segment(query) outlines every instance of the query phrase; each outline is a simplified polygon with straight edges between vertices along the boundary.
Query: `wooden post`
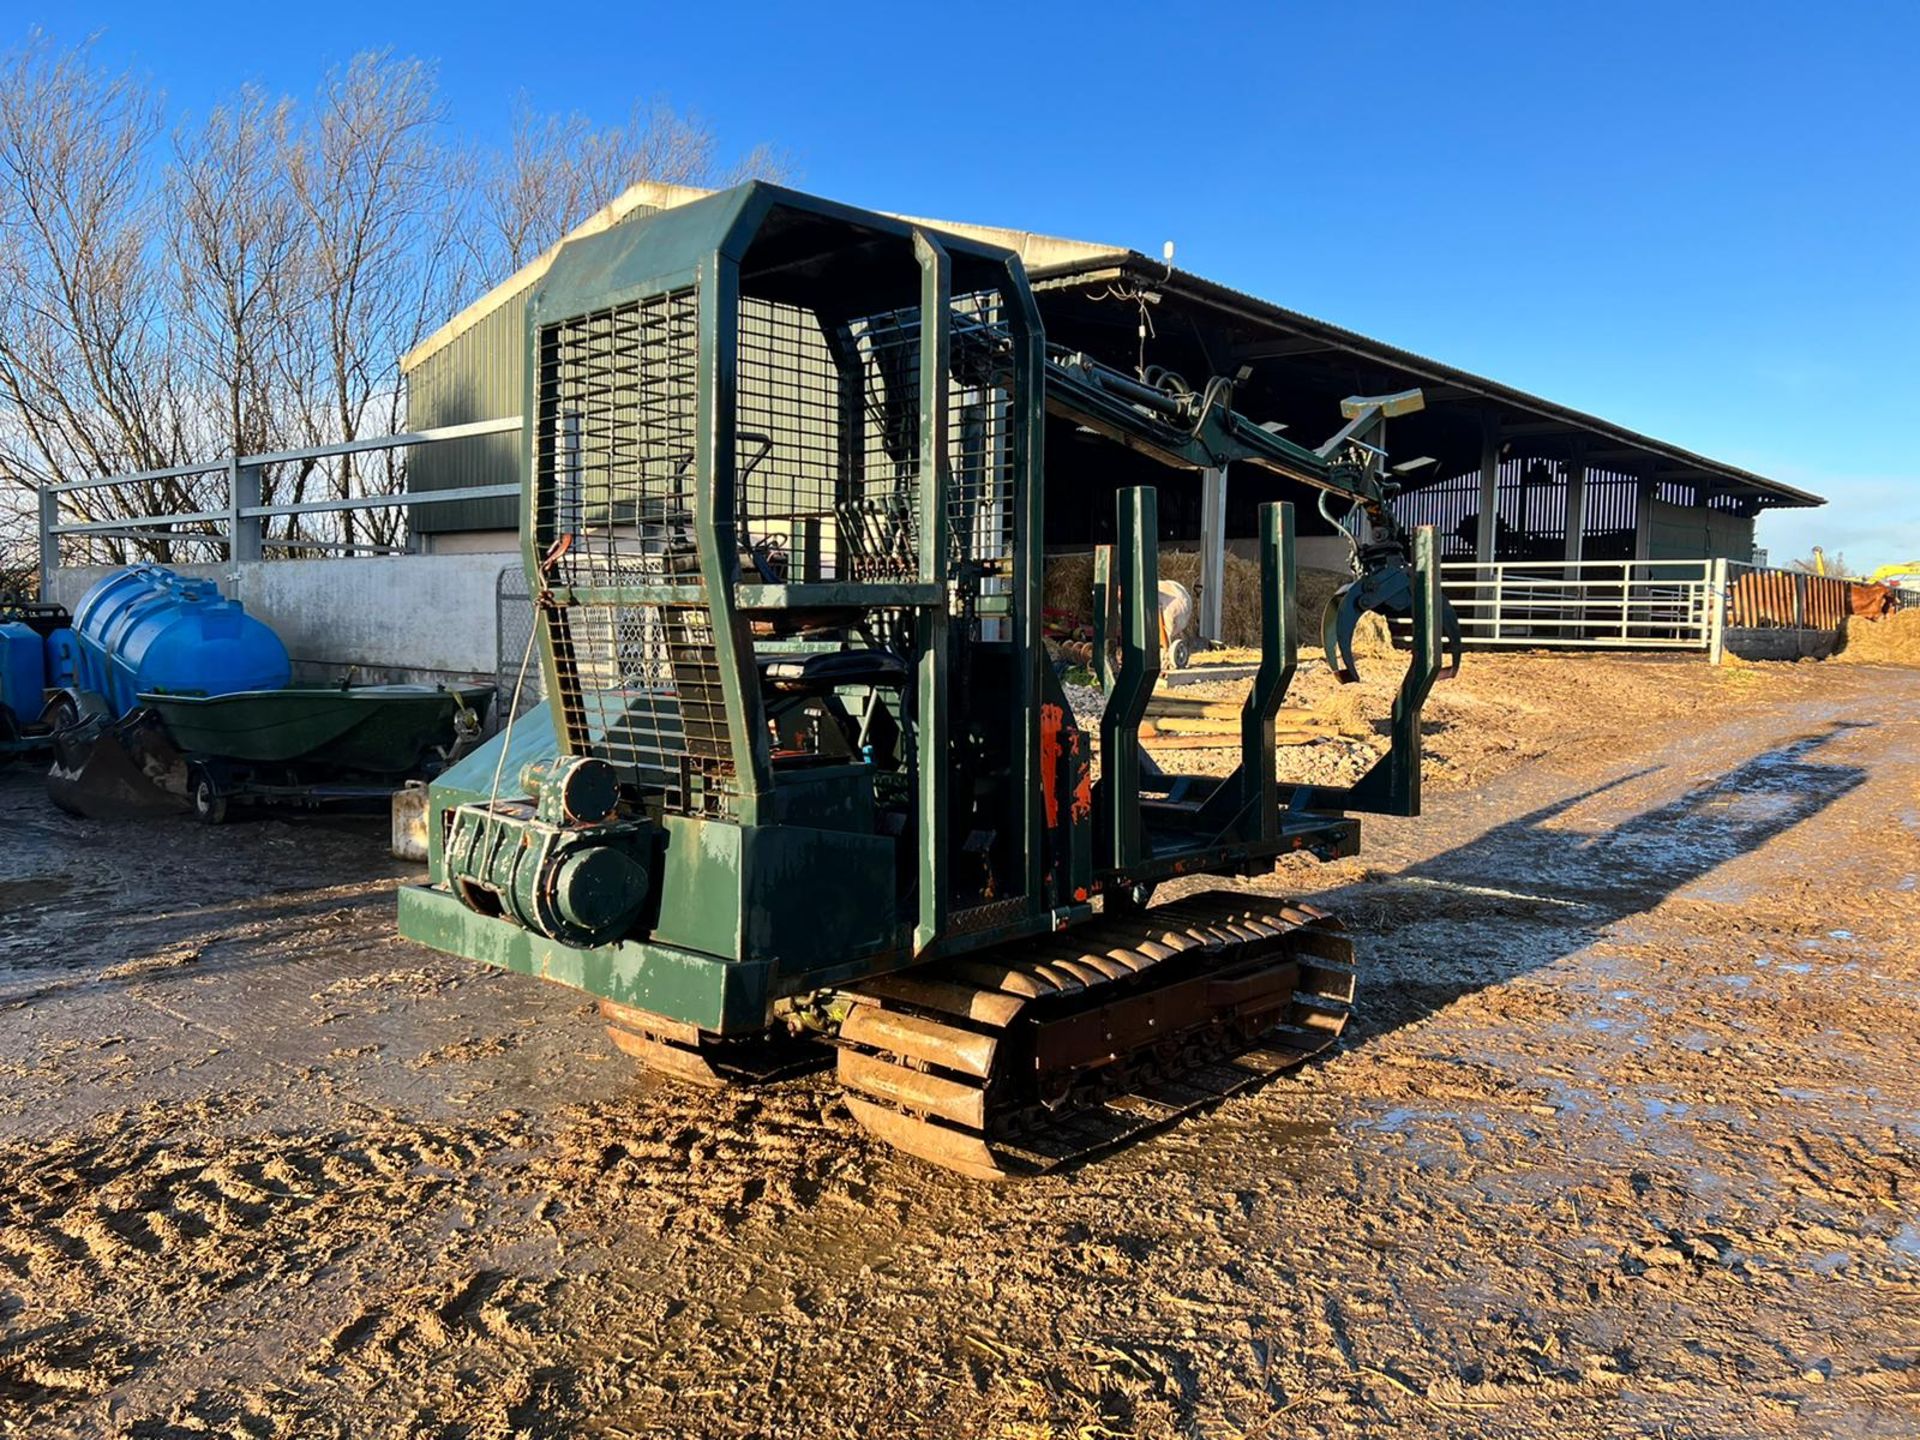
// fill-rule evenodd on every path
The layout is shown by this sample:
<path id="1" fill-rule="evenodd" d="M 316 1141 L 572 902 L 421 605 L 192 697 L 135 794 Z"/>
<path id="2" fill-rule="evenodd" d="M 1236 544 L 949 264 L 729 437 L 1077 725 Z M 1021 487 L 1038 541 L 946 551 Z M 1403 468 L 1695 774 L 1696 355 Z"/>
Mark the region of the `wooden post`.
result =
<path id="1" fill-rule="evenodd" d="M 1483 420 L 1479 507 L 1476 532 L 1475 560 L 1483 565 L 1492 563 L 1497 557 L 1497 531 L 1499 432 L 1498 421 L 1489 416 Z"/>
<path id="2" fill-rule="evenodd" d="M 1645 479 L 1638 481 L 1636 489 L 1634 556 L 1636 563 L 1651 560 L 1653 532 L 1652 513 L 1656 483 Z M 1651 572 L 1643 565 L 1637 564 L 1627 568 L 1627 583 L 1623 588 L 1622 639 L 1630 638 L 1632 629 L 1628 604 L 1628 592 L 1633 583 L 1650 578 Z"/>

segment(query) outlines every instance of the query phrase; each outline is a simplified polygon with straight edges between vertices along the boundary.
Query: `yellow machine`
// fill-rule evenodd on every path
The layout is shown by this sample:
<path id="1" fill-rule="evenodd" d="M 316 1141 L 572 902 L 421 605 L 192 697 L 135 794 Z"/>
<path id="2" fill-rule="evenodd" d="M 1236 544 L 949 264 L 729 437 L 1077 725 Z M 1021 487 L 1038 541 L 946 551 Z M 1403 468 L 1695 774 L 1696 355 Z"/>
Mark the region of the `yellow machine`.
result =
<path id="1" fill-rule="evenodd" d="M 1815 545 L 1812 551 L 1813 573 L 1820 576 L 1834 575 L 1838 578 L 1859 578 L 1870 584 L 1882 584 L 1900 587 L 1912 586 L 1920 587 L 1920 559 L 1882 565 L 1864 577 L 1840 577 L 1837 571 L 1829 569 L 1823 547 Z"/>

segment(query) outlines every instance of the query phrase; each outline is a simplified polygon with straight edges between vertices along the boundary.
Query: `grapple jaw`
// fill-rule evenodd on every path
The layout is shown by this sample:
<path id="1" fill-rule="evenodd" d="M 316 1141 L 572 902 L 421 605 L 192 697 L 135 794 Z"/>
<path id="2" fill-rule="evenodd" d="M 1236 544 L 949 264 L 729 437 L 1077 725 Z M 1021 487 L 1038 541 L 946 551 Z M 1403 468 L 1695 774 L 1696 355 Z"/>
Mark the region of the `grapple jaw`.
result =
<path id="1" fill-rule="evenodd" d="M 1353 648 L 1358 625 L 1364 615 L 1375 612 L 1390 619 L 1413 617 L 1415 576 L 1403 541 L 1395 540 L 1363 548 L 1356 556 L 1357 577 L 1335 590 L 1322 613 L 1321 636 L 1327 666 L 1341 683 L 1354 683 L 1359 679 Z M 1450 678 L 1458 671 L 1464 641 L 1459 618 L 1443 594 L 1440 600 L 1440 625 L 1447 659 L 1439 678 Z"/>

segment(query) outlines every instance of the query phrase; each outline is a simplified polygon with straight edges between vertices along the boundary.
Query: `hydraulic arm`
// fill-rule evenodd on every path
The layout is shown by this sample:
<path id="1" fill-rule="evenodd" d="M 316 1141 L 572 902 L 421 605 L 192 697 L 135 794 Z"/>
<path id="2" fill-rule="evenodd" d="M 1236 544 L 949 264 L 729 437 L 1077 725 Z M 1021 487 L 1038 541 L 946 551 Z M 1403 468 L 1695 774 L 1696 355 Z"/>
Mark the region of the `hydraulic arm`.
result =
<path id="1" fill-rule="evenodd" d="M 1318 448 L 1306 448 L 1233 409 L 1233 381 L 1217 375 L 1196 391 L 1168 373 L 1152 385 L 1076 352 L 1053 349 L 1043 370 L 1047 413 L 1072 421 L 1166 465 L 1204 469 L 1244 461 L 1321 491 L 1321 513 L 1351 540 L 1353 579 L 1331 597 L 1321 621 L 1321 639 L 1328 666 L 1344 683 L 1358 679 L 1352 646 L 1358 622 L 1367 613 L 1410 618 L 1413 609 L 1411 539 L 1387 506 L 1394 488 L 1386 476 L 1385 421 L 1422 410 L 1424 398 L 1418 389 L 1380 396 L 1355 396 L 1341 402 L 1345 424 Z M 1448 672 L 1457 667 L 1463 638 L 1458 617 L 1442 598 L 1441 626 L 1450 658 Z M 1348 513 L 1336 516 L 1330 506 L 1346 501 Z"/>

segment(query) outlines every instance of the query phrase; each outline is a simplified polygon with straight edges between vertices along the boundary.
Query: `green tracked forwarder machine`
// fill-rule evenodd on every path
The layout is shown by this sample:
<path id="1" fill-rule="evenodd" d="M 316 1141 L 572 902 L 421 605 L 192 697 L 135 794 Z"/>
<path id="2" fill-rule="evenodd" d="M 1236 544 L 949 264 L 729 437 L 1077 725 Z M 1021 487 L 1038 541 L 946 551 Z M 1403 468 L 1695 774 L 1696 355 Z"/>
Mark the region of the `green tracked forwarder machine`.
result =
<path id="1" fill-rule="evenodd" d="M 1306 1059 L 1339 1036 L 1354 993 L 1353 954 L 1335 919 L 1311 907 L 1226 887 L 1150 902 L 1164 881 L 1270 874 L 1279 855 L 1347 856 L 1359 847 L 1358 811 L 1413 815 L 1419 806 L 1419 716 L 1449 631 L 1430 532 L 1409 538 L 1386 511 L 1384 421 L 1421 404 L 1418 392 L 1345 402 L 1345 424 L 1318 450 L 1296 445 L 1234 411 L 1229 382 L 1169 389 L 1048 346 L 1018 257 L 939 231 L 755 182 L 565 245 L 529 303 L 523 544 L 547 700 L 432 786 L 429 883 L 401 891 L 401 932 L 426 945 L 577 987 L 597 997 L 616 1043 L 655 1069 L 714 1083 L 771 1078 L 832 1055 L 854 1115 L 894 1146 L 973 1176 L 1030 1173 L 1087 1155 Z M 1352 622 L 1371 609 L 1410 621 L 1411 662 L 1392 714 L 1392 749 L 1350 789 L 1278 784 L 1273 722 L 1295 668 L 1292 508 L 1268 504 L 1259 517 L 1263 657 L 1245 704 L 1239 768 L 1223 779 L 1162 774 L 1137 736 L 1159 669 L 1156 491 L 1123 489 L 1094 597 L 1106 702 L 1095 733 L 1076 718 L 1041 642 L 1043 427 L 1048 413 L 1179 468 L 1251 462 L 1364 513 L 1354 577 L 1326 621 L 1328 664 L 1350 669 Z"/>

